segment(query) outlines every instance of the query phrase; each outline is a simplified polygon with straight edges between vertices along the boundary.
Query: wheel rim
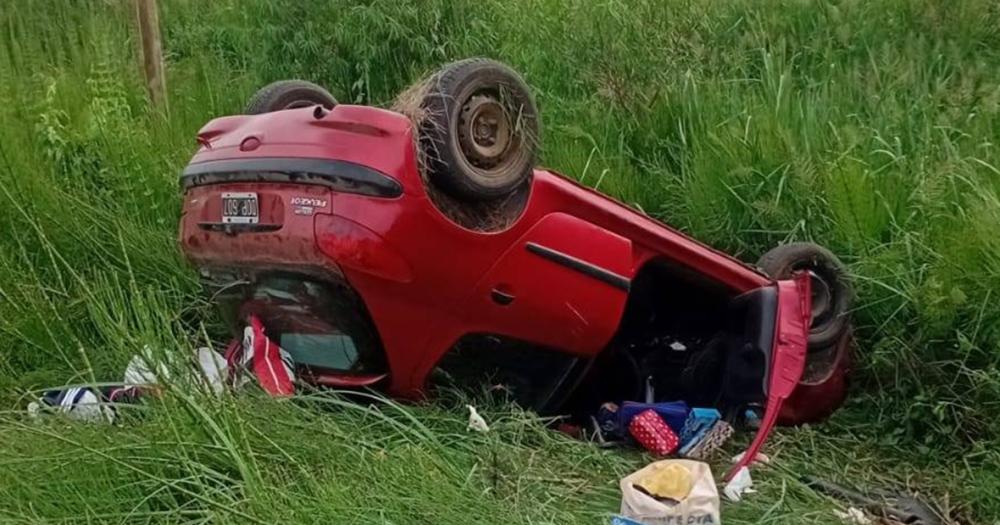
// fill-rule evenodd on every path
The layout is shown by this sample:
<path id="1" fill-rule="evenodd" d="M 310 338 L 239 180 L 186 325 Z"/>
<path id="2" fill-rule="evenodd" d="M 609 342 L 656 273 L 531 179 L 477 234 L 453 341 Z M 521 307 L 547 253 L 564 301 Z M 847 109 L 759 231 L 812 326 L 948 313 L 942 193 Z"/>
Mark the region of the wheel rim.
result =
<path id="1" fill-rule="evenodd" d="M 518 145 L 506 108 L 495 97 L 488 95 L 477 95 L 470 98 L 462 108 L 459 124 L 459 136 L 462 153 L 473 166 L 484 172 L 484 175 L 493 176 L 513 157 Z"/>
<path id="2" fill-rule="evenodd" d="M 322 103 L 306 99 L 300 99 L 289 102 L 281 109 L 296 109 L 305 107 L 309 107 L 317 105 L 323 105 Z"/>

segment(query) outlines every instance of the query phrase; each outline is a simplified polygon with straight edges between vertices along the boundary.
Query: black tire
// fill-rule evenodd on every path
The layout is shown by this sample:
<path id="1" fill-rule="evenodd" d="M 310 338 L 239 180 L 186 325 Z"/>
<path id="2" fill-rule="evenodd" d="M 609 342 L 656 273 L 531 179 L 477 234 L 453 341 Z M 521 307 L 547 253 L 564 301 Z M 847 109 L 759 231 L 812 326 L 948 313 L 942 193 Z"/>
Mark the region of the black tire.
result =
<path id="1" fill-rule="evenodd" d="M 503 64 L 488 59 L 474 58 L 448 64 L 430 78 L 420 104 L 423 116 L 419 126 L 421 152 L 429 180 L 439 189 L 460 200 L 483 201 L 506 196 L 528 180 L 536 161 L 539 130 L 538 112 L 528 87 L 518 74 Z"/>
<path id="2" fill-rule="evenodd" d="M 337 103 L 334 97 L 325 89 L 308 81 L 298 80 L 280 80 L 267 85 L 257 91 L 250 99 L 245 109 L 245 114 L 261 114 L 275 111 L 320 105 L 329 110 L 333 108 Z"/>
<path id="3" fill-rule="evenodd" d="M 798 242 L 779 246 L 766 253 L 758 262 L 757 266 L 769 276 L 775 279 L 788 279 L 797 271 L 809 271 L 813 280 L 813 315 L 809 338 L 809 349 L 822 349 L 835 344 L 849 328 L 850 320 L 849 311 L 853 298 L 853 291 L 847 279 L 846 268 L 832 252 L 814 243 Z"/>

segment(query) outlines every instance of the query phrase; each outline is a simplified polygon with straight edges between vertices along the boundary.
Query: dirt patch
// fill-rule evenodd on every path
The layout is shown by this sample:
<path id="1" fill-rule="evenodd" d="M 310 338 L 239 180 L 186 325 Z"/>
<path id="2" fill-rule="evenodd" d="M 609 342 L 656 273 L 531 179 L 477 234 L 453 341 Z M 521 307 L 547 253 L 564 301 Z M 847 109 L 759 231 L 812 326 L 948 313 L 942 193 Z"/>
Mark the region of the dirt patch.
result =
<path id="1" fill-rule="evenodd" d="M 435 125 L 424 104 L 425 97 L 437 84 L 437 74 L 427 77 L 413 84 L 399 94 L 390 109 L 408 117 L 414 129 L 414 138 L 418 161 L 418 168 L 428 196 L 437 209 L 452 221 L 465 228 L 482 232 L 502 231 L 512 225 L 522 213 L 526 206 L 530 192 L 531 182 L 530 177 L 521 185 L 511 193 L 499 199 L 479 202 L 460 200 L 437 188 L 431 179 L 430 169 L 435 153 L 433 144 L 421 139 L 426 126 Z"/>

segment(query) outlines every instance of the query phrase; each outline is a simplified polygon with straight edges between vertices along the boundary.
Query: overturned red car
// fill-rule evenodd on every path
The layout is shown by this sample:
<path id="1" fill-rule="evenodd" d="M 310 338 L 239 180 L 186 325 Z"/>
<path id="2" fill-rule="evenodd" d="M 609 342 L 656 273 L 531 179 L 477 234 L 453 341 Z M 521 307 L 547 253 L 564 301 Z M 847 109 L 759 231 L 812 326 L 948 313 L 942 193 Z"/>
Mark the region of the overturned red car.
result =
<path id="1" fill-rule="evenodd" d="M 520 404 L 544 413 L 586 413 L 604 401 L 634 399 L 651 390 L 659 400 L 681 399 L 734 414 L 753 406 L 766 409 L 759 442 L 778 418 L 789 424 L 823 418 L 843 401 L 851 341 L 848 311 L 851 296 L 841 263 L 825 249 L 805 242 L 775 248 L 754 268 L 548 169 L 535 168 L 539 120 L 531 94 L 517 73 L 491 60 L 471 59 L 450 64 L 407 92 L 396 111 L 339 104 L 321 87 L 302 81 L 279 81 L 257 92 L 244 114 L 213 119 L 198 132 L 199 149 L 182 174 L 184 201 L 179 240 L 237 334 L 249 315 L 260 317 L 271 337 L 294 358 L 299 377 L 321 386 L 379 388 L 396 397 L 419 398 L 440 385 L 501 388 Z"/>

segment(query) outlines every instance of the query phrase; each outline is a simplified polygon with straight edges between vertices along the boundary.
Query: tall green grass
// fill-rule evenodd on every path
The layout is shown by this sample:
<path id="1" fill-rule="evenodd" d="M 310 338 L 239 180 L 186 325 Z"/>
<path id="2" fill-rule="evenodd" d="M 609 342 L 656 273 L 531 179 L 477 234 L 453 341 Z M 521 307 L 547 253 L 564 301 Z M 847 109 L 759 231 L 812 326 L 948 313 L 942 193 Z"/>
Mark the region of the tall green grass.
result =
<path id="1" fill-rule="evenodd" d="M 1000 173 L 1000 7 L 993 1 L 661 1 L 429 0 L 418 2 L 162 0 L 170 105 L 164 114 L 146 106 L 128 2 L 121 0 L 10 0 L 0 8 L 0 347 L 0 397 L 11 409 L 23 409 L 25 391 L 64 382 L 115 380 L 130 355 L 145 346 L 185 351 L 216 336 L 209 307 L 200 300 L 197 280 L 174 246 L 180 201 L 176 176 L 193 149 L 193 133 L 210 117 L 237 112 L 255 88 L 275 79 L 298 77 L 325 84 L 342 102 L 386 105 L 402 88 L 445 61 L 475 55 L 502 59 L 521 71 L 535 91 L 543 116 L 543 163 L 751 262 L 770 247 L 789 240 L 814 240 L 830 247 L 848 264 L 859 292 L 856 312 L 859 350 L 853 400 L 830 426 L 786 434 L 788 465 L 805 467 L 810 456 L 865 453 L 852 468 L 821 461 L 828 472 L 868 476 L 897 467 L 938 492 L 955 494 L 980 521 L 999 515 L 1000 407 Z M 514 456 L 507 492 L 483 484 L 500 469 L 485 451 L 470 450 L 457 420 L 437 409 L 416 412 L 428 434 L 406 438 L 385 421 L 368 428 L 351 410 L 325 414 L 261 400 L 214 404 L 170 397 L 133 427 L 118 429 L 28 425 L 12 411 L 0 427 L 0 496 L 0 519 L 31 522 L 74 517 L 79 521 L 274 521 L 288 511 L 296 522 L 339 510 L 345 520 L 452 522 L 471 515 L 485 521 L 570 522 L 615 509 L 612 479 L 631 463 L 593 452 L 551 437 L 524 438 L 535 426 L 481 440 Z M 766 501 L 731 510 L 736 520 L 787 522 L 818 501 L 795 486 L 782 486 L 790 477 L 765 480 Z M 45 475 L 59 475 L 86 511 L 46 499 Z M 382 464 L 368 456 L 367 442 L 380 443 L 393 460 Z M 801 519 L 823 524 L 829 517 L 816 511 Z M 584 504 L 595 489 L 602 504 Z"/>

